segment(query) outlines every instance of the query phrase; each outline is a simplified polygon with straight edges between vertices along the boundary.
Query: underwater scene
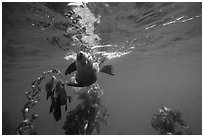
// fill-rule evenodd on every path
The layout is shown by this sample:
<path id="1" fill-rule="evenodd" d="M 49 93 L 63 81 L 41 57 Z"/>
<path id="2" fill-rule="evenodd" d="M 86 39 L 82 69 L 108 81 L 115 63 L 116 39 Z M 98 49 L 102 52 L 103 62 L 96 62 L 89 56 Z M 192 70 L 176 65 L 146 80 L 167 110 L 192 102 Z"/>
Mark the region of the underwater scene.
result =
<path id="1" fill-rule="evenodd" d="M 152 135 L 202 135 L 202 2 L 176 2 L 172 3 L 168 2 L 75 2 L 2 2 L 2 135 L 9 135 L 37 135 Z"/>

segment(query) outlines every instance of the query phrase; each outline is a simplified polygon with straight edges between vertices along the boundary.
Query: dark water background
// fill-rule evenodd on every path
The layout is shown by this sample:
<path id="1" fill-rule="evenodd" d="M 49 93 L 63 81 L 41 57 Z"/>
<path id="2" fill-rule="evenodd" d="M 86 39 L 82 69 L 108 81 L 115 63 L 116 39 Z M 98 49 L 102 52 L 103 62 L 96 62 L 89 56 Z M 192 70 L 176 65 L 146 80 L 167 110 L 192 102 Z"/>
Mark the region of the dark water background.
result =
<path id="1" fill-rule="evenodd" d="M 100 44 L 104 46 L 92 52 L 101 53 L 109 58 L 109 64 L 113 64 L 115 76 L 111 77 L 103 74 L 99 76 L 98 83 L 103 90 L 102 102 L 107 108 L 110 115 L 108 119 L 108 126 L 101 124 L 101 134 L 158 134 L 151 126 L 151 119 L 153 114 L 157 112 L 159 107 L 165 105 L 173 109 L 180 110 L 183 114 L 184 121 L 189 125 L 194 134 L 201 134 L 202 126 L 202 20 L 202 3 L 97 3 L 88 3 L 87 6 L 93 14 L 89 17 L 87 12 L 87 18 L 92 24 L 94 17 L 100 17 L 100 23 L 94 23 L 95 27 L 92 32 L 93 27 L 89 28 L 91 33 L 88 38 L 92 47 L 96 46 L 91 38 L 99 36 Z M 52 68 L 60 69 L 63 73 L 71 62 L 63 57 L 79 51 L 79 48 L 72 46 L 72 41 L 62 35 L 68 32 L 61 27 L 52 28 L 46 27 L 41 24 L 37 26 L 36 22 L 40 21 L 57 23 L 62 22 L 67 22 L 66 18 L 62 16 L 62 11 L 71 10 L 66 7 L 66 3 L 53 3 L 47 4 L 45 8 L 43 3 L 3 3 L 2 54 L 3 58 L 2 91 L 2 114 L 3 132 L 6 134 L 14 134 L 14 130 L 16 126 L 22 119 L 22 115 L 20 111 L 26 101 L 25 92 L 30 90 L 31 82 L 37 78 L 43 72 Z M 45 93 L 41 95 L 41 101 L 31 110 L 40 116 L 33 122 L 38 134 L 64 134 L 62 127 L 64 123 L 66 113 L 62 112 L 62 120 L 58 122 L 54 120 L 53 116 L 48 114 L 50 102 L 46 100 Z M 58 44 L 48 41 L 54 36 L 60 39 Z M 67 87 L 67 91 L 73 96 L 72 89 Z M 74 101 L 68 108 L 68 110 L 73 108 Z M 54 19 L 48 18 L 48 15 L 52 15 Z M 65 76 L 63 80 L 68 80 Z M 72 49 L 70 50 L 61 50 L 63 49 Z M 79 11 L 84 8 L 79 8 Z"/>

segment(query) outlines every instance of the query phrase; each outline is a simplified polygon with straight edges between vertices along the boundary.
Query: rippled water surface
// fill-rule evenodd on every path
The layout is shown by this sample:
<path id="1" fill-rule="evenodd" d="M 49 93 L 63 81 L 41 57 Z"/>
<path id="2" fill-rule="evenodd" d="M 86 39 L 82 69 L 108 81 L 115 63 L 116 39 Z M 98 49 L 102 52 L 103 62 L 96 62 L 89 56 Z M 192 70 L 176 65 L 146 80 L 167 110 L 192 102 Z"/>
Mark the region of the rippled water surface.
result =
<path id="1" fill-rule="evenodd" d="M 30 90 L 31 82 L 37 78 L 44 71 L 55 67 L 64 73 L 68 66 L 72 61 L 78 51 L 83 50 L 88 50 L 93 55 L 107 58 L 107 63 L 113 65 L 115 76 L 110 76 L 103 74 L 99 74 L 98 83 L 103 90 L 102 102 L 109 112 L 108 125 L 101 124 L 101 134 L 158 134 L 151 126 L 151 119 L 153 114 L 157 112 L 158 108 L 164 105 L 182 112 L 184 120 L 190 127 L 194 134 L 201 134 L 202 124 L 202 40 L 202 3 L 87 3 L 82 6 L 66 6 L 68 3 L 3 3 L 2 56 L 3 73 L 2 75 L 3 85 L 2 102 L 3 128 L 6 134 L 13 134 L 16 126 L 22 119 L 21 110 L 26 100 L 25 92 Z M 58 122 L 54 120 L 52 115 L 49 115 L 49 106 L 50 102 L 46 101 L 46 95 L 42 93 L 40 102 L 34 107 L 33 112 L 37 113 L 40 117 L 33 122 L 38 134 L 64 134 L 62 128 L 65 118 L 66 113 L 62 112 L 62 120 Z M 76 29 L 70 26 L 70 20 L 65 15 L 72 9 L 76 14 L 80 16 L 79 21 L 80 26 Z M 71 88 L 67 87 L 68 92 L 72 92 Z M 84 45 L 80 45 L 80 40 L 84 42 Z M 63 80 L 68 80 L 69 77 L 64 77 Z M 73 107 L 71 103 L 68 109 Z"/>

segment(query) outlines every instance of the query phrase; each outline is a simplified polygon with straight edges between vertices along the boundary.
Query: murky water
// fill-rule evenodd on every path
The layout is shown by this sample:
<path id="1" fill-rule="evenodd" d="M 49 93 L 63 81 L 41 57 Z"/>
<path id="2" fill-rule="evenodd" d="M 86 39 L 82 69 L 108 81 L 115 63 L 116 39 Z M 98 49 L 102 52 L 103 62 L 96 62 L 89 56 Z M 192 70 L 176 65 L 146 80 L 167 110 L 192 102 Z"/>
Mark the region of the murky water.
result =
<path id="1" fill-rule="evenodd" d="M 184 120 L 190 126 L 190 130 L 195 134 L 201 134 L 202 126 L 202 38 L 202 3 L 89 3 L 83 6 L 71 6 L 75 12 L 83 18 L 78 20 L 82 27 L 86 28 L 85 32 L 82 36 L 82 40 L 86 42 L 91 54 L 98 56 L 104 56 L 108 58 L 107 63 L 114 66 L 114 76 L 110 76 L 103 74 L 99 75 L 98 83 L 103 90 L 102 102 L 109 111 L 108 126 L 101 124 L 101 134 L 158 134 L 151 126 L 151 119 L 153 114 L 157 112 L 158 108 L 164 105 L 182 112 Z M 56 68 L 64 73 L 76 53 L 85 47 L 79 46 L 78 41 L 74 34 L 78 34 L 77 30 L 72 30 L 63 23 L 67 23 L 68 19 L 62 15 L 62 11 L 70 10 L 70 6 L 66 8 L 66 3 L 61 3 L 44 5 L 43 3 L 3 3 L 3 39 L 2 50 L 3 54 L 2 95 L 3 127 L 6 134 L 13 134 L 16 126 L 22 119 L 21 109 L 26 101 L 25 92 L 30 90 L 31 82 L 37 78 L 43 72 L 52 68 Z M 66 112 L 62 112 L 62 121 L 56 122 L 51 114 L 49 116 L 49 108 L 50 102 L 46 100 L 45 93 L 41 95 L 41 101 L 31 110 L 40 116 L 33 122 L 38 134 L 64 134 L 62 127 L 64 123 Z M 76 40 L 72 40 L 63 34 L 73 34 Z M 72 89 L 67 87 L 68 92 L 73 96 Z M 64 77 L 63 80 L 67 80 L 70 77 Z M 68 109 L 73 107 L 71 103 Z"/>

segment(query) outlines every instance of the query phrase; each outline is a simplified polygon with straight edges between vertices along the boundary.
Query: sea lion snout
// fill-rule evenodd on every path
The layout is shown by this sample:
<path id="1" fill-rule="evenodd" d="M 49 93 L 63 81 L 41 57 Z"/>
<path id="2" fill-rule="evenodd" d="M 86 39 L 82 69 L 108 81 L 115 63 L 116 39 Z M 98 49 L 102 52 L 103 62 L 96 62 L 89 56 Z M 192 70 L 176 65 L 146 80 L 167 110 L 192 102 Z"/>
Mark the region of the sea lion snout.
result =
<path id="1" fill-rule="evenodd" d="M 83 52 L 79 52 L 77 55 L 77 59 L 78 61 L 83 59 L 84 57 L 85 59 L 85 54 Z"/>
<path id="2" fill-rule="evenodd" d="M 83 55 L 82 51 L 81 53 L 80 51 L 78 57 L 79 55 L 79 57 Z"/>
<path id="3" fill-rule="evenodd" d="M 87 59 L 88 61 L 86 53 L 82 51 L 80 51 L 77 55 L 77 63 L 81 65 L 81 66 L 85 66 L 88 62 Z"/>

